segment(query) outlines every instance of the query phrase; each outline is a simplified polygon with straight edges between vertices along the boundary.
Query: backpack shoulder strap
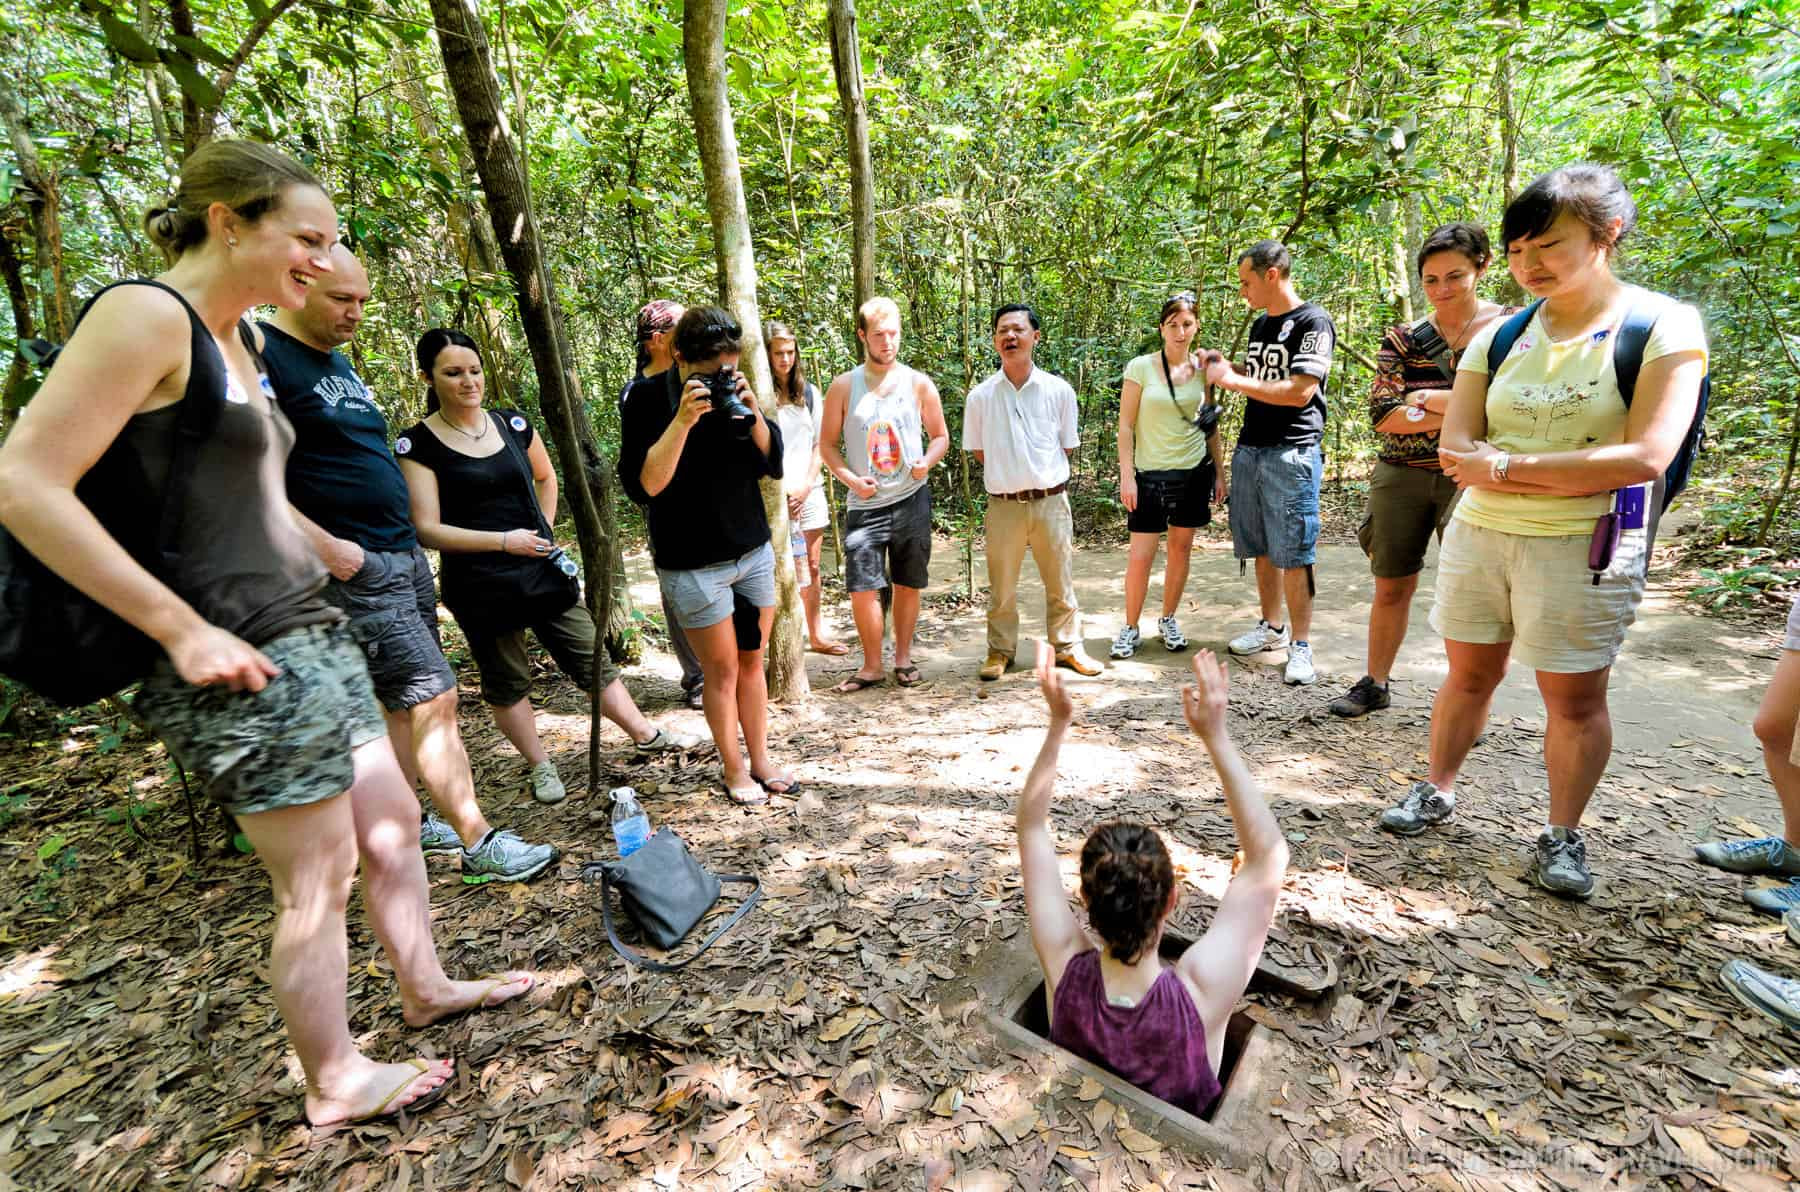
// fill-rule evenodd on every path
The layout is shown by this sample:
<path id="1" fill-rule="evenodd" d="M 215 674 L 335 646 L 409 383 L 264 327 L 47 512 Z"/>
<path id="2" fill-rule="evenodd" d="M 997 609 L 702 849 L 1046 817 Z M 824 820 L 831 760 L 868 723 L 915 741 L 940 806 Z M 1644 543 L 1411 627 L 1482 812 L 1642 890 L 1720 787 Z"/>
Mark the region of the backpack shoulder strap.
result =
<path id="1" fill-rule="evenodd" d="M 1631 407 L 1636 382 L 1641 369 L 1648 339 L 1658 319 L 1670 304 L 1662 295 L 1647 293 L 1632 303 L 1619 327 L 1613 350 L 1613 366 L 1620 395 L 1627 408 Z"/>
<path id="2" fill-rule="evenodd" d="M 1491 382 L 1500 367 L 1537 312 L 1543 301 L 1539 299 L 1508 318 L 1499 328 L 1489 346 L 1487 354 L 1488 375 Z"/>

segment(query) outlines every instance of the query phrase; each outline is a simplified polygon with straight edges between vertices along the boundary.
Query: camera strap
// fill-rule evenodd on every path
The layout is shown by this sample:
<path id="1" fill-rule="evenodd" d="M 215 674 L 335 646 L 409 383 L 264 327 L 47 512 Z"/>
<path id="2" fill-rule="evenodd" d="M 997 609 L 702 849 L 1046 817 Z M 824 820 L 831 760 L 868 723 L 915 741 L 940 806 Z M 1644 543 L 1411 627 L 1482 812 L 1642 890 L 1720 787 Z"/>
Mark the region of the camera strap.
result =
<path id="1" fill-rule="evenodd" d="M 541 535 L 554 543 L 554 533 L 543 513 L 537 495 L 528 458 L 513 437 L 503 418 L 496 412 L 488 410 L 488 415 L 498 429 L 522 479 L 530 506 L 536 514 Z"/>

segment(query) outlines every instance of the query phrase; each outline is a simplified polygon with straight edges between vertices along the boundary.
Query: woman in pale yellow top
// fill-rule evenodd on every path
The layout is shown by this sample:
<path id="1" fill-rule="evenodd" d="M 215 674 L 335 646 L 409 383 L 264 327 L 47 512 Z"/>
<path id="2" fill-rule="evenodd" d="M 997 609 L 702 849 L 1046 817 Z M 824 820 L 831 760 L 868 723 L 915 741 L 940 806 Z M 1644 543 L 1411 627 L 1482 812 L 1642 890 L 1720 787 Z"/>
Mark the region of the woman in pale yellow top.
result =
<path id="1" fill-rule="evenodd" d="M 1659 497 L 1652 488 L 1680 451 L 1695 414 L 1708 354 L 1703 328 L 1695 309 L 1618 281 L 1611 266 L 1619 244 L 1635 225 L 1636 205 L 1611 169 L 1579 163 L 1539 177 L 1505 211 L 1501 236 L 1513 277 L 1538 301 L 1519 315 L 1497 321 L 1473 337 L 1461 358 L 1439 445 L 1444 469 L 1465 492 L 1442 544 L 1432 624 L 1444 637 L 1450 672 L 1434 703 L 1428 775 L 1380 817 L 1387 830 L 1410 836 L 1452 817 L 1455 778 L 1485 721 L 1493 692 L 1513 655 L 1534 668 L 1546 711 L 1547 822 L 1537 839 L 1532 877 L 1558 896 L 1586 898 L 1594 887 L 1578 825 L 1612 751 L 1607 689 L 1610 670 L 1640 600 Z M 1623 321 L 1634 311 L 1655 313 L 1631 398 L 1621 395 L 1613 352 Z M 1608 558 L 1589 559 L 1599 518 L 1617 509 L 1622 530 Z M 1500 336 L 1516 336 L 1490 378 L 1489 352 Z"/>
<path id="2" fill-rule="evenodd" d="M 1175 618 L 1185 588 L 1195 531 L 1211 521 L 1211 506 L 1225 499 L 1225 469 L 1217 426 L 1218 408 L 1207 403 L 1204 375 L 1191 348 L 1198 327 L 1195 294 L 1183 291 L 1167 299 L 1159 312 L 1160 350 L 1134 358 L 1127 366 L 1121 392 L 1118 438 L 1121 501 L 1127 510 L 1130 542 L 1125 581 L 1125 617 L 1109 651 L 1113 659 L 1131 658 L 1142 640 L 1138 627 L 1160 538 L 1166 531 L 1168 547 L 1158 631 L 1166 651 L 1184 651 L 1188 643 Z"/>

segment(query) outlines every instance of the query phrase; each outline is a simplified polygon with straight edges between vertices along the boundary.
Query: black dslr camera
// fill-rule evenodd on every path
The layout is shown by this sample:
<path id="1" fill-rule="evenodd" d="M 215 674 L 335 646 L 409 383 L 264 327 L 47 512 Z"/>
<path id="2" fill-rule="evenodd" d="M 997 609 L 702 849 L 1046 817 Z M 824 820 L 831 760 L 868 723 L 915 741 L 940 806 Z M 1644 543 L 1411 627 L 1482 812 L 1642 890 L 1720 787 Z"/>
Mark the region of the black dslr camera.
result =
<path id="1" fill-rule="evenodd" d="M 709 398 L 713 411 L 728 417 L 732 430 L 740 437 L 748 437 L 754 427 L 754 414 L 740 396 L 737 387 L 737 370 L 732 366 L 726 365 L 709 375 L 701 377 L 709 386 Z"/>

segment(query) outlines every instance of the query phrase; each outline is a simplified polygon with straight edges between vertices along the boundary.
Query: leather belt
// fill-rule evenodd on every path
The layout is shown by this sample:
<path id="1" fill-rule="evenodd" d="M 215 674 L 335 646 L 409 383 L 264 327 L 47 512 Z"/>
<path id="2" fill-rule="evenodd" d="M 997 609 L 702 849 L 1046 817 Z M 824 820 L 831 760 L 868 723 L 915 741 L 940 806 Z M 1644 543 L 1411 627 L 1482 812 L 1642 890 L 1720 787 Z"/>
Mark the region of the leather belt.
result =
<path id="1" fill-rule="evenodd" d="M 990 494 L 992 499 L 1016 501 L 1033 501 L 1066 492 L 1068 485 L 1066 481 L 1047 489 L 1033 489 L 1010 493 L 1000 493 Z"/>

